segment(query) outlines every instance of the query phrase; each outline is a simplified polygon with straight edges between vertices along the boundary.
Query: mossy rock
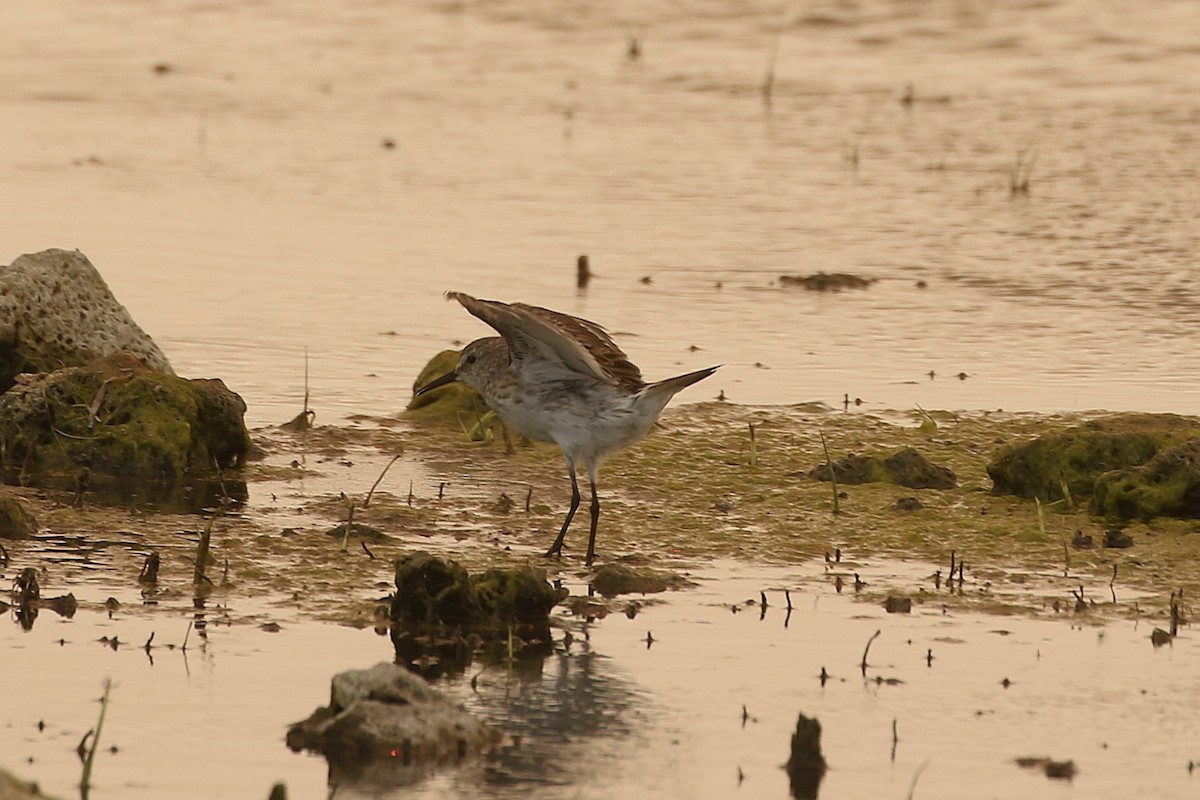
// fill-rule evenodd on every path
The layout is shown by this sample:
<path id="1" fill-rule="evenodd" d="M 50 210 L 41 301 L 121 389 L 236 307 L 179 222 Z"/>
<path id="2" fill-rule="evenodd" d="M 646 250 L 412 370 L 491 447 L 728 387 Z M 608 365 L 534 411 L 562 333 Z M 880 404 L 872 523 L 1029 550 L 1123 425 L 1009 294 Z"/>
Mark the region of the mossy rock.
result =
<path id="1" fill-rule="evenodd" d="M 1044 503 L 1064 499 L 1062 487 L 1064 482 L 1074 501 L 1092 498 L 1095 481 L 1104 473 L 1144 465 L 1161 452 L 1200 434 L 1200 420 L 1169 414 L 1121 414 L 1087 422 L 1064 431 L 1047 434 L 1026 442 L 1007 445 L 999 449 L 987 467 L 996 494 L 1012 494 L 1027 498 L 1039 497 Z"/>
<path id="2" fill-rule="evenodd" d="M 1109 518 L 1123 520 L 1147 520 L 1161 516 L 1188 518 L 1200 518 L 1200 437 L 1178 446 L 1163 450 L 1142 466 L 1125 468 L 1104 473 L 1095 480 L 1091 508 L 1092 512 Z"/>
<path id="3" fill-rule="evenodd" d="M 416 551 L 396 561 L 396 588 L 391 607 L 391 619 L 399 624 L 422 627 L 459 626 L 485 633 L 505 633 L 514 625 L 542 627 L 548 626 L 550 609 L 565 596 L 565 590 L 556 589 L 548 583 L 544 571 L 528 567 L 509 569 L 490 569 L 472 576 L 457 562 L 444 560 L 423 551 Z"/>
<path id="4" fill-rule="evenodd" d="M 39 527 L 35 518 L 28 512 L 20 501 L 9 493 L 0 491 L 0 539 L 25 539 L 35 535 Z"/>
<path id="5" fill-rule="evenodd" d="M 833 463 L 833 473 L 839 483 L 848 484 L 859 484 L 880 482 L 891 483 L 909 488 L 952 489 L 958 484 L 955 473 L 947 467 L 932 464 L 913 448 L 904 448 L 884 458 L 876 456 L 850 455 Z M 830 477 L 829 464 L 821 464 L 808 475 L 815 480 L 829 481 Z"/>
<path id="6" fill-rule="evenodd" d="M 422 421 L 460 425 L 469 429 L 474 427 L 489 410 L 480 394 L 464 383 L 454 382 L 417 397 L 415 393 L 419 388 L 456 369 L 461 350 L 445 350 L 434 356 L 421 371 L 413 385 L 414 394 L 406 409 L 406 417 Z"/>
<path id="7" fill-rule="evenodd" d="M 218 380 L 189 380 L 151 370 L 129 353 L 118 353 L 82 367 L 70 367 L 47 373 L 24 377 L 0 398 L 0 463 L 6 479 L 39 485 L 50 484 L 65 475 L 75 476 L 85 467 L 94 478 L 108 476 L 169 483 L 241 466 L 251 444 L 243 420 L 245 403 Z"/>

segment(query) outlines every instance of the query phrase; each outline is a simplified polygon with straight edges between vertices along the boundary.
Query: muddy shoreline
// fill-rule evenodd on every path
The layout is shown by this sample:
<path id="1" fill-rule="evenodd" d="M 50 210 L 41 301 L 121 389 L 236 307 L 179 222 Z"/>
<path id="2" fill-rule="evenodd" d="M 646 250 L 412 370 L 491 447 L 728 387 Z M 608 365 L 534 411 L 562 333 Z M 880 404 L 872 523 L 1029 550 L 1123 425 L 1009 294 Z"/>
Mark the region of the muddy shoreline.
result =
<path id="1" fill-rule="evenodd" d="M 1135 546 L 1121 550 L 1101 547 L 1108 522 L 1062 505 L 1044 508 L 1041 521 L 1034 502 L 993 494 L 984 467 L 998 446 L 1099 416 L 934 412 L 935 431 L 919 413 L 865 414 L 798 407 L 751 407 L 709 402 L 668 411 L 663 429 L 606 464 L 601 488 L 605 511 L 598 543 L 601 558 L 684 574 L 718 558 L 777 566 L 829 559 L 828 575 L 853 585 L 854 561 L 880 557 L 945 565 L 938 576 L 899 585 L 859 584 L 859 592 L 873 599 L 897 593 L 954 607 L 1036 614 L 1061 612 L 1081 587 L 1098 612 L 1158 614 L 1167 608 L 1171 591 L 1199 592 L 1197 521 L 1161 519 L 1124 527 Z M 266 457 L 245 469 L 251 496 L 248 504 L 212 519 L 212 584 L 202 594 L 235 610 L 238 597 L 266 597 L 307 617 L 363 627 L 376 623 L 379 600 L 388 593 L 392 560 L 404 552 L 422 548 L 453 557 L 470 568 L 534 563 L 573 581 L 586 581 L 580 542 L 587 530 L 571 531 L 562 561 L 539 558 L 566 509 L 567 486 L 557 449 L 525 443 L 509 455 L 501 441 L 471 442 L 455 427 L 414 425 L 397 418 L 356 417 L 344 425 L 321 426 L 295 434 L 268 427 L 253 432 Z M 145 592 L 146 600 L 191 596 L 196 541 L 207 522 L 201 515 L 143 512 L 136 504 L 72 507 L 70 493 L 11 487 L 42 524 L 42 531 L 29 541 L 7 543 L 11 571 L 32 565 L 46 572 L 45 589 L 54 595 L 93 582 L 137 588 L 136 578 L 150 550 L 163 560 L 158 584 Z M 833 514 L 830 484 L 806 477 L 823 459 L 822 434 L 834 458 L 846 453 L 886 453 L 908 446 L 958 474 L 958 488 L 914 490 L 881 482 L 840 487 L 839 513 Z M 354 522 L 380 531 L 367 542 L 328 534 L 347 518 L 350 500 L 355 502 Z M 966 569 L 957 592 L 945 590 L 951 557 Z M 1149 599 L 1133 608 L 1110 602 L 1124 589 Z M 1080 531 L 1098 545 L 1082 551 L 1069 545 Z M 920 510 L 897 510 L 897 499 L 917 497 Z M 371 486 L 395 455 L 400 456 L 362 507 Z"/>

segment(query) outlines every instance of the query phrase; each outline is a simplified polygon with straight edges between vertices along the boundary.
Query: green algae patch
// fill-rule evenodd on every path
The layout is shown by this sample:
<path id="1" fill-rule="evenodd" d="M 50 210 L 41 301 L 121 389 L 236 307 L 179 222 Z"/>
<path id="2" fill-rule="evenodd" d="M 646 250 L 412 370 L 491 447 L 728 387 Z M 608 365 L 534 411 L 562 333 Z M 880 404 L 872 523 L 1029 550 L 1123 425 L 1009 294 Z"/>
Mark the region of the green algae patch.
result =
<path id="1" fill-rule="evenodd" d="M 1200 435 L 1200 423 L 1191 418 L 1168 414 L 1120 414 L 1087 421 L 1064 430 L 1044 433 L 1031 440 L 1004 446 L 996 454 L 986 468 L 997 494 L 1011 494 L 1026 498 L 1039 498 L 1044 502 L 1087 500 L 1092 497 L 1097 479 L 1106 472 L 1143 466 L 1161 452 Z"/>
<path id="2" fill-rule="evenodd" d="M 405 417 L 415 421 L 460 426 L 467 430 L 471 430 L 478 426 L 489 410 L 482 398 L 474 389 L 460 382 L 451 383 L 419 396 L 415 394 L 417 390 L 455 369 L 461 351 L 445 350 L 435 355 L 420 372 L 413 385 L 414 394 L 406 408 Z"/>
<path id="3" fill-rule="evenodd" d="M 50 373 L 26 377 L 0 398 L 0 464 L 8 481 L 36 484 L 46 478 L 85 475 L 175 483 L 187 477 L 241 466 L 251 444 L 243 420 L 245 403 L 218 380 L 189 380 L 149 370 L 129 354 L 117 354 L 83 367 L 70 367 Z"/>
<path id="4" fill-rule="evenodd" d="M 1186 518 L 1200 518 L 1200 437 L 1175 447 L 1160 451 L 1144 465 L 1106 472 L 1096 479 L 1092 499 L 1092 509 L 1095 513 L 1117 520 L 1149 520 L 1162 516 Z"/>
<path id="5" fill-rule="evenodd" d="M 37 533 L 39 527 L 35 518 L 16 497 L 6 491 L 0 491 L 0 539 L 26 539 Z"/>

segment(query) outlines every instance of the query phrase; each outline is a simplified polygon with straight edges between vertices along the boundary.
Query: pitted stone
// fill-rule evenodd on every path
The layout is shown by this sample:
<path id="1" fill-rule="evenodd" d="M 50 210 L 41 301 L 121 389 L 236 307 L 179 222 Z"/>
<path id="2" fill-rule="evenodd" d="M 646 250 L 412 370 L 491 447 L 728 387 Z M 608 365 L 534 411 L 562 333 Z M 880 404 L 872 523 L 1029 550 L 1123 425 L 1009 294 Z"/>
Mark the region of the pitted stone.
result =
<path id="1" fill-rule="evenodd" d="M 154 341 L 133 319 L 125 307 L 118 302 L 97 270 L 81 252 L 51 249 L 21 256 L 8 266 L 0 266 L 0 392 L 9 389 L 16 374 L 24 372 L 48 372 L 67 366 L 78 366 L 119 351 L 131 352 L 153 370 L 174 375 L 171 364 Z"/>

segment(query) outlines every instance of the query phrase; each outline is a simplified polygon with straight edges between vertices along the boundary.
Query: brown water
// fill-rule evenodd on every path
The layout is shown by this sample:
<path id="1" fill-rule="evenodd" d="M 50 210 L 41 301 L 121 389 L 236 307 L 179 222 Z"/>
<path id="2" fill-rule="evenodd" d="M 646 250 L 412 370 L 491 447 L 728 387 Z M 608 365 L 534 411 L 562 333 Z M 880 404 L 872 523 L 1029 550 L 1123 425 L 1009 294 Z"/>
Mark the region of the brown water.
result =
<path id="1" fill-rule="evenodd" d="M 1151 648 L 1148 623 L 1127 617 L 1140 597 L 1122 596 L 1107 625 L 1080 624 L 1049 611 L 1034 619 L 945 612 L 935 595 L 909 615 L 889 615 L 879 606 L 836 591 L 823 562 L 783 570 L 719 562 L 691 576 L 701 585 L 646 607 L 632 620 L 618 613 L 590 625 L 563 615 L 552 657 L 518 671 L 475 665 L 459 680 L 438 684 L 523 741 L 497 761 L 442 772 L 412 785 L 330 787 L 335 797 L 610 797 L 785 798 L 788 740 L 799 712 L 820 718 L 829 772 L 821 789 L 824 797 L 904 797 L 922 764 L 916 797 L 1192 797 L 1197 786 L 1186 765 L 1197 758 L 1194 665 L 1200 651 L 1193 636 L 1161 649 Z M 287 781 L 292 798 L 327 796 L 324 761 L 286 751 L 283 728 L 327 700 L 329 674 L 393 658 L 389 640 L 372 632 L 293 620 L 282 606 L 242 601 L 198 615 L 187 600 L 152 612 L 127 597 L 113 619 L 94 606 L 63 622 L 44 611 L 28 634 L 13 625 L 0 626 L 0 679 L 6 688 L 0 749 L 7 763 L 61 796 L 72 796 L 79 772 L 74 746 L 95 721 L 102 678 L 115 679 L 104 735 L 95 773 L 94 797 L 226 798 L 263 796 L 275 780 Z M 924 587 L 934 565 L 882 561 L 853 564 L 867 581 Z M 1073 782 L 1055 781 L 1013 763 L 1024 756 L 1074 760 L 1079 772 Z M 207 638 L 192 633 L 186 653 L 180 649 L 190 619 L 207 620 Z M 866 678 L 859 669 L 865 644 L 876 629 L 883 632 L 870 648 Z M 277 634 L 244 623 L 257 617 L 283 623 Z M 83 601 L 99 604 L 109 587 L 83 589 Z M 746 605 L 765 589 L 771 606 Z M 157 646 L 149 657 L 141 646 L 153 631 Z M 794 611 L 786 612 L 783 589 L 789 589 Z M 823 667 L 833 676 L 823 687 L 818 677 Z M 118 637 L 116 650 L 97 640 Z"/>
<path id="2" fill-rule="evenodd" d="M 434 350 L 487 331 L 439 296 L 448 287 L 585 314 L 609 326 L 651 378 L 723 362 L 721 375 L 685 395 L 761 403 L 860 398 L 873 407 L 1196 410 L 1199 398 L 1196 208 L 1200 207 L 1200 10 L 1185 0 L 750 3 L 715 0 L 666 4 L 293 2 L 118 2 L 9 3 L 0 8 L 0 260 L 53 245 L 82 248 L 184 375 L 219 375 L 246 396 L 254 423 L 287 419 L 300 405 L 307 348 L 314 405 L 325 421 L 400 408 L 417 370 Z M 778 286 L 779 274 L 844 270 L 881 279 L 867 291 L 824 296 Z M 1028 196 L 1011 196 L 1010 174 L 1019 154 L 1034 161 Z M 574 258 L 585 251 L 599 276 L 584 295 L 574 289 Z M 766 108 L 759 87 L 776 50 L 772 103 Z M 645 40 L 640 60 L 624 56 L 631 30 Z"/>
<path id="3" fill-rule="evenodd" d="M 253 425 L 290 419 L 302 404 L 305 352 L 319 422 L 398 411 L 430 353 L 487 331 L 440 294 L 450 288 L 584 314 L 607 325 L 651 379 L 722 362 L 721 373 L 683 396 L 768 404 L 861 397 L 869 408 L 1196 410 L 1200 396 L 1196 254 L 1200 249 L 1200 8 L 1186 0 L 1073 0 L 966 2 L 702 2 L 591 4 L 556 2 L 86 2 L 0 3 L 0 261 L 48 247 L 81 248 L 184 375 L 220 376 L 247 399 Z M 563 620 L 558 651 L 538 674 L 515 678 L 499 667 L 447 687 L 474 709 L 527 738 L 502 764 L 444 773 L 390 797 L 786 797 L 787 742 L 798 712 L 818 716 L 826 729 L 826 797 L 905 797 L 919 768 L 916 798 L 1193 796 L 1187 761 L 1198 760 L 1194 640 L 1155 651 L 1127 596 L 1106 625 L 1079 627 L 1049 611 L 1035 619 L 941 612 L 935 601 L 902 618 L 834 591 L 821 565 L 712 564 L 696 570 L 702 584 L 630 619 Z M 0 625 L 0 764 L 70 797 L 79 776 L 74 746 L 94 721 L 103 677 L 117 681 L 97 771 L 95 798 L 256 798 L 283 779 L 297 798 L 328 796 L 324 762 L 283 748 L 283 728 L 325 700 L 331 673 L 392 658 L 387 637 L 313 622 L 273 596 L 206 611 L 208 641 L 146 655 L 140 643 L 180 644 L 193 611 L 189 597 L 150 608 L 101 567 L 75 591 L 86 605 L 72 621 L 44 612 L 30 633 Z M 778 275 L 841 270 L 881 279 L 866 291 L 821 296 L 779 286 Z M 869 581 L 922 587 L 933 565 L 883 562 L 862 567 Z M 1013 765 L 1020 755 L 1074 758 L 1081 772 L 1071 785 Z M 74 544 L 41 544 L 40 568 L 79 560 Z M 597 276 L 585 294 L 574 289 L 574 258 L 588 252 Z M 1028 196 L 1009 191 L 1017 155 L 1034 161 Z M 904 681 L 880 686 L 856 672 L 864 643 L 879 628 L 867 675 Z M 773 52 L 776 70 L 769 107 L 759 90 Z M 767 589 L 772 608 L 729 610 Z M 625 58 L 631 29 L 645 41 L 640 60 Z M 97 607 L 111 594 L 126 604 L 111 620 Z M 784 627 L 783 588 L 797 607 Z"/>

